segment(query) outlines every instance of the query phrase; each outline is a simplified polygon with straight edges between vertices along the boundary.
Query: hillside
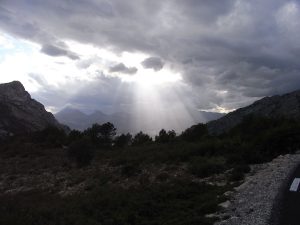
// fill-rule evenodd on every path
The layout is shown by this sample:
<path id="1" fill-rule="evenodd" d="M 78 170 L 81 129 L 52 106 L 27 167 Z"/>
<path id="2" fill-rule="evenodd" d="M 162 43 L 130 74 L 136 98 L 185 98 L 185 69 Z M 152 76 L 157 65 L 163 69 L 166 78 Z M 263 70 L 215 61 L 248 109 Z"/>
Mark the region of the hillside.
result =
<path id="1" fill-rule="evenodd" d="M 50 112 L 47 112 L 42 104 L 31 98 L 30 94 L 26 91 L 24 87 L 19 81 L 14 81 L 10 83 L 0 84 L 0 136 L 19 134 L 33 132 L 42 130 L 49 126 L 61 128 L 63 127 L 54 117 Z"/>
<path id="2" fill-rule="evenodd" d="M 257 101 L 250 105 L 232 112 L 217 120 L 209 122 L 207 125 L 210 133 L 215 134 L 220 134 L 228 131 L 235 126 L 241 122 L 245 116 L 252 114 L 253 115 L 271 118 L 286 118 L 300 120 L 300 91 L 295 91 L 290 93 L 282 95 L 278 95 L 270 97 L 266 97 L 262 99 Z"/>

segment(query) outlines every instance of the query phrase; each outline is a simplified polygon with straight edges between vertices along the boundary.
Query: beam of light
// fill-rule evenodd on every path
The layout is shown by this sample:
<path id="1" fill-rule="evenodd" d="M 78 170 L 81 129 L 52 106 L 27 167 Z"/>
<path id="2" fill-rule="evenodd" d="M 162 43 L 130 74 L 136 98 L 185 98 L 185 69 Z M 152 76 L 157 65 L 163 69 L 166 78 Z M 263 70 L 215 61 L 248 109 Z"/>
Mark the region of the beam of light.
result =
<path id="1" fill-rule="evenodd" d="M 144 60 L 151 56 L 140 53 L 131 53 L 125 52 L 118 54 L 106 49 L 100 49 L 90 45 L 82 44 L 65 40 L 71 51 L 75 52 L 80 56 L 80 60 L 75 61 L 65 57 L 53 57 L 40 53 L 40 46 L 25 41 L 5 39 L 1 38 L 1 43 L 7 43 L 5 49 L 1 47 L 0 72 L 6 76 L 0 76 L 0 82 L 9 82 L 13 80 L 20 80 L 33 97 L 46 104 L 46 108 L 50 111 L 55 112 L 72 102 L 72 104 L 80 104 L 77 108 L 88 108 L 97 107 L 96 104 L 103 108 L 104 112 L 116 112 L 129 111 L 132 116 L 130 120 L 131 125 L 130 130 L 145 130 L 149 131 L 151 135 L 157 134 L 159 130 L 163 128 L 169 130 L 173 129 L 178 132 L 196 123 L 195 117 L 191 105 L 185 97 L 184 100 L 182 90 L 188 87 L 184 87 L 181 75 L 171 70 L 169 65 L 165 65 L 162 70 L 157 71 L 150 69 L 145 69 L 141 64 Z M 110 90 L 115 90 L 111 93 L 112 101 L 107 103 L 99 98 L 99 104 L 95 98 L 91 103 L 75 101 L 78 96 L 80 97 L 83 93 L 93 97 L 97 96 L 103 92 L 92 93 L 92 90 L 98 90 L 106 87 L 104 85 L 114 85 Z M 123 63 L 128 67 L 136 67 L 138 70 L 136 74 L 131 75 L 119 73 L 110 73 L 109 69 L 118 63 Z M 121 79 L 122 82 L 114 82 L 110 83 L 110 79 Z M 64 97 L 59 99 L 51 95 L 60 95 Z M 43 95 L 43 90 L 48 91 L 48 95 Z M 122 96 L 127 92 L 129 96 Z M 104 83 L 100 82 L 102 78 Z M 98 85 L 96 88 L 92 85 Z"/>
<path id="2" fill-rule="evenodd" d="M 151 136 L 158 134 L 159 130 L 163 129 L 170 130 L 174 130 L 178 132 L 182 132 L 181 131 L 196 122 L 190 113 L 189 110 L 184 101 L 181 101 L 180 97 L 176 94 L 176 88 L 181 88 L 176 84 L 170 85 L 163 84 L 157 85 L 141 85 L 137 83 L 135 85 L 135 90 L 134 115 L 138 115 L 133 122 L 136 129 L 143 128 L 148 131 Z"/>
<path id="3" fill-rule="evenodd" d="M 182 78 L 179 73 L 173 73 L 167 69 L 163 69 L 159 71 L 155 72 L 152 70 L 147 69 L 139 68 L 138 73 L 134 75 L 121 75 L 121 77 L 122 81 L 127 82 L 134 82 L 143 87 L 161 85 L 159 84 L 168 83 L 174 83 L 182 80 Z"/>

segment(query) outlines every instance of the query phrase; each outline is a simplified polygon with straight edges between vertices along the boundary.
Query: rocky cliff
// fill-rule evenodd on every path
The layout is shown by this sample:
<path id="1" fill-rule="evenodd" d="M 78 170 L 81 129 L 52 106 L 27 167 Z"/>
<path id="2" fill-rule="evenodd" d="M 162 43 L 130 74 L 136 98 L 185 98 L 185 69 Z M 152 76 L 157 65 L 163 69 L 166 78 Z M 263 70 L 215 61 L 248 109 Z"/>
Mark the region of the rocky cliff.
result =
<path id="1" fill-rule="evenodd" d="M 31 98 L 30 94 L 26 91 L 24 87 L 19 81 L 14 81 L 10 83 L 0 84 L 0 136 L 19 134 L 37 131 L 45 128 L 49 126 L 53 126 L 63 128 L 63 126 L 57 122 L 53 115 L 49 112 L 47 112 L 42 104 Z"/>
<path id="2" fill-rule="evenodd" d="M 299 120 L 300 118 L 300 90 L 282 95 L 278 95 L 270 97 L 266 97 L 260 100 L 259 100 L 248 106 L 234 111 L 219 119 L 214 121 L 212 121 L 207 124 L 209 132 L 213 134 L 219 134 L 223 133 L 227 131 L 242 121 L 245 116 L 252 114 L 259 116 L 275 118 L 283 117 L 288 118 Z"/>

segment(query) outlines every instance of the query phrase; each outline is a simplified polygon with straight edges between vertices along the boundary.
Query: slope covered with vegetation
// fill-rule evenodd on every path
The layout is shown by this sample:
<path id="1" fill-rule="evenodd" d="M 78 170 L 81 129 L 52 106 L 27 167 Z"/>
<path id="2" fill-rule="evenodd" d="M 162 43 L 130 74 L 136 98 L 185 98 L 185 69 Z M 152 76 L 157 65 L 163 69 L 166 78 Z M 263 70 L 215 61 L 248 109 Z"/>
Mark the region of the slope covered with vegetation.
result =
<path id="1" fill-rule="evenodd" d="M 212 224 L 215 219 L 204 216 L 219 210 L 219 203 L 226 201 L 224 193 L 240 183 L 246 173 L 250 171 L 250 164 L 266 162 L 281 154 L 292 153 L 300 147 L 300 122 L 292 120 L 249 116 L 244 118 L 242 122 L 226 133 L 218 136 L 210 136 L 205 124 L 198 124 L 178 135 L 173 131 L 161 130 L 154 139 L 145 133 L 116 135 L 117 131 L 112 123 L 96 124 L 83 132 L 73 131 L 67 135 L 54 127 L 30 135 L 14 137 L 1 143 L 0 152 L 0 216 L 0 224 L 26 225 L 31 224 L 100 224 L 104 225 L 165 224 L 180 225 L 189 224 Z"/>

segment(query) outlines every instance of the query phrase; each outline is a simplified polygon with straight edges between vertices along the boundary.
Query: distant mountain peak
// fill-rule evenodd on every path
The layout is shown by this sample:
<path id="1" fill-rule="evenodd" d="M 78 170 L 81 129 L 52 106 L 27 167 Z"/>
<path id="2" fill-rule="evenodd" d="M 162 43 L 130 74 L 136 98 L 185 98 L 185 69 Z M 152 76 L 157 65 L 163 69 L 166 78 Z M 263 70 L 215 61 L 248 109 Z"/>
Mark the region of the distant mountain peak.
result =
<path id="1" fill-rule="evenodd" d="M 56 116 L 58 114 L 64 114 L 75 113 L 87 115 L 85 113 L 78 109 L 74 107 L 69 106 L 62 109 L 62 110 L 57 113 L 56 112 Z"/>
<path id="2" fill-rule="evenodd" d="M 95 110 L 94 112 L 89 115 L 102 115 L 106 116 L 108 115 L 99 110 Z"/>

